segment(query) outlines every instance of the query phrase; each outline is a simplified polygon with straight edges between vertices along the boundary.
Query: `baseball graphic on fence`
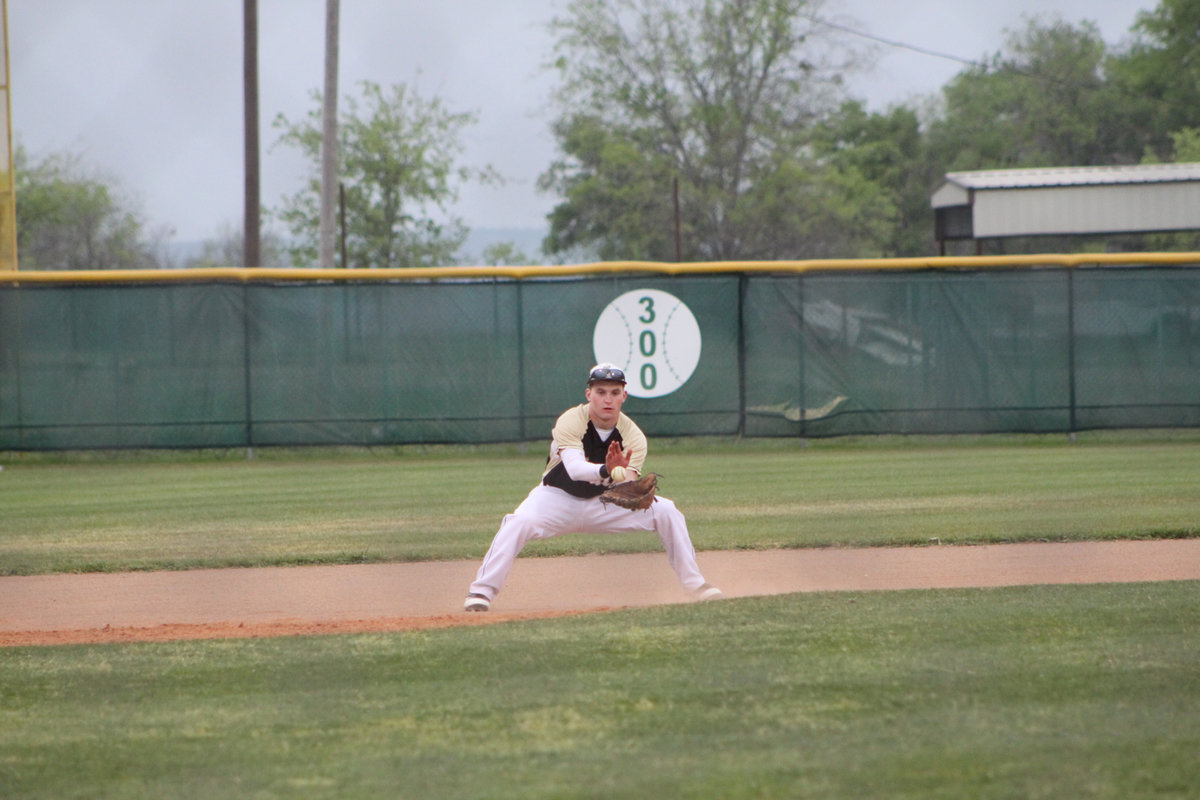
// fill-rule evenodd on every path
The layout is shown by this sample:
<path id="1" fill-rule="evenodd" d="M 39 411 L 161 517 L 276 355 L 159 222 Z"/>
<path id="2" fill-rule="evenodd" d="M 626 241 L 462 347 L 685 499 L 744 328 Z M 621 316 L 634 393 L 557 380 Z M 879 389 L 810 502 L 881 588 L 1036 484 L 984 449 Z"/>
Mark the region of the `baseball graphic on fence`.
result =
<path id="1" fill-rule="evenodd" d="M 686 304 L 670 293 L 653 289 L 639 289 L 621 294 L 606 306 L 596 322 L 593 337 L 594 354 L 597 362 L 612 362 L 621 366 L 626 373 L 628 394 L 636 397 L 651 398 L 667 395 L 681 387 L 693 374 L 701 355 L 701 333 L 696 319 Z"/>

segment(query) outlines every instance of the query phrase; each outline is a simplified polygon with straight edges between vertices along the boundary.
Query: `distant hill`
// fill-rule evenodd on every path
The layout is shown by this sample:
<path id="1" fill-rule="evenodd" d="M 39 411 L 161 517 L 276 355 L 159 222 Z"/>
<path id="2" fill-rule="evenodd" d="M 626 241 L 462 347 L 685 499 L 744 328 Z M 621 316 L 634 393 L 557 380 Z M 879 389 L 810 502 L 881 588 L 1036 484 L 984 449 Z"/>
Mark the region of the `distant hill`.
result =
<path id="1" fill-rule="evenodd" d="M 459 263 L 466 265 L 483 263 L 482 256 L 485 249 L 495 244 L 512 243 L 516 249 L 529 257 L 531 264 L 548 263 L 542 252 L 542 242 L 549 231 L 538 228 L 481 228 L 471 228 L 469 236 L 457 255 Z"/>

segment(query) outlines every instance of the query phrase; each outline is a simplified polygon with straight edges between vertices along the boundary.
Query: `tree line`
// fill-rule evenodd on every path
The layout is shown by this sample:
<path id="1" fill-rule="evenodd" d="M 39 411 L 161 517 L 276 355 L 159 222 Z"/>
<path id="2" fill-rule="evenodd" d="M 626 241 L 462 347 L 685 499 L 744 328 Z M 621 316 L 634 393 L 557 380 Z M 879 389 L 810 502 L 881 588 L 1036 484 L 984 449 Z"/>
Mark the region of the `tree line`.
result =
<path id="1" fill-rule="evenodd" d="M 539 179 L 538 188 L 556 198 L 540 258 L 689 261 L 925 256 L 936 252 L 930 194 L 948 171 L 1026 167 L 1113 165 L 1200 160 L 1200 0 L 1166 0 L 1137 15 L 1121 44 L 1105 43 L 1095 23 L 1037 15 L 1007 33 L 1002 50 L 965 65 L 936 95 L 873 111 L 844 91 L 848 77 L 869 68 L 869 39 L 824 17 L 822 0 L 574 0 L 548 24 L 555 43 L 549 68 L 558 75 L 552 129 L 558 152 Z M 469 230 L 452 208 L 465 184 L 502 182 L 496 168 L 462 166 L 462 132 L 478 121 L 475 113 L 454 111 L 410 86 L 363 83 L 339 103 L 339 154 L 345 213 L 344 267 L 400 267 L 454 264 Z M 188 264 L 166 264 L 165 232 L 151 230 L 110 181 L 90 173 L 77 157 L 60 153 L 38 160 L 16 147 L 18 245 L 23 269 L 228 265 L 240 263 L 240 231 L 225 230 Z M 314 109 L 302 119 L 275 118 L 276 147 L 298 148 L 312 163 L 311 179 L 265 216 L 284 230 L 265 235 L 263 263 L 313 264 L 317 247 L 321 96 L 313 93 Z M 992 251 L 1195 248 L 1193 233 L 989 242 Z M 536 260 L 507 243 L 482 254 L 487 263 L 531 263 Z"/>

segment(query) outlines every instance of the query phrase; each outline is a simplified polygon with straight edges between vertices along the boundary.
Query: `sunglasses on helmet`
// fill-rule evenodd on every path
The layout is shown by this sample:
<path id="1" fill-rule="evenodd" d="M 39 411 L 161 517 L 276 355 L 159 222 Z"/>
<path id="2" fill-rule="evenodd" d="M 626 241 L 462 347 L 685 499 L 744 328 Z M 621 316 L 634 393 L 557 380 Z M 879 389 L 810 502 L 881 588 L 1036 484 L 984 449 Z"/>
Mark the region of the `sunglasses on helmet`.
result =
<path id="1" fill-rule="evenodd" d="M 626 380 L 624 372 L 618 368 L 609 368 L 606 367 L 594 369 L 589 376 L 589 383 L 600 381 L 612 381 L 624 383 Z"/>

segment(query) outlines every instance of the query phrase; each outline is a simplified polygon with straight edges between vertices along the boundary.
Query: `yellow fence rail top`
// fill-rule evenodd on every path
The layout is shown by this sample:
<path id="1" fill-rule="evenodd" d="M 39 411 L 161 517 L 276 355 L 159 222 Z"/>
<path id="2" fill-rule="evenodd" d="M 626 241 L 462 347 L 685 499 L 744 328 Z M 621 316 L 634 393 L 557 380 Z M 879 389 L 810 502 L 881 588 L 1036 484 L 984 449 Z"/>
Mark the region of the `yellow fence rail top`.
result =
<path id="1" fill-rule="evenodd" d="M 552 266 L 463 266 L 430 268 L 374 269 L 244 268 L 235 267 L 155 270 L 54 270 L 0 271 L 0 284 L 81 284 L 207 282 L 312 282 L 429 281 L 475 279 L 504 279 L 508 280 L 626 274 L 680 275 L 725 273 L 772 274 L 867 271 L 1017 269 L 1045 267 L 1070 268 L 1092 266 L 1148 266 L 1200 264 L 1200 252 L 1137 252 L 1129 253 L 1056 254 L 875 259 L 827 259 L 792 261 L 739 261 L 682 263 L 621 261 Z"/>

